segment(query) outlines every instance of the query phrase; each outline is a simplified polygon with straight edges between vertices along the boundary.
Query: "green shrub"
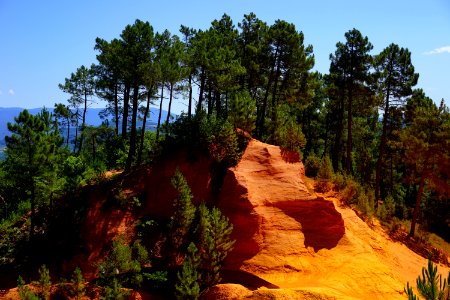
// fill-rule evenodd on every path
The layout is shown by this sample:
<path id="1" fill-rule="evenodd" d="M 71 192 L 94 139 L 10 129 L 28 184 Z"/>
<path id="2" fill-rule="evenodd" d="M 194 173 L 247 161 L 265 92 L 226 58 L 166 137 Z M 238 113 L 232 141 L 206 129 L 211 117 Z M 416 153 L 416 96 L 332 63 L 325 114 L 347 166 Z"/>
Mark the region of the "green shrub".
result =
<path id="1" fill-rule="evenodd" d="M 197 248 L 194 243 L 190 243 L 188 250 L 187 248 L 188 253 L 184 260 L 181 271 L 177 273 L 178 282 L 175 286 L 176 291 L 176 295 L 178 299 L 198 299 L 200 292 L 199 280 L 199 276 L 198 269 L 200 265 L 200 256 Z"/>
<path id="2" fill-rule="evenodd" d="M 171 126 L 172 137 L 166 141 L 165 149 L 179 148 L 181 146 L 198 152 L 199 150 L 207 153 L 218 162 L 222 163 L 226 166 L 233 166 L 239 161 L 240 157 L 238 138 L 236 132 L 233 127 L 228 121 L 221 118 L 217 118 L 213 115 L 209 116 L 202 112 L 200 112 L 190 119 L 185 115 L 181 115 Z"/>
<path id="3" fill-rule="evenodd" d="M 394 200 L 394 198 L 390 195 L 389 195 L 384 199 L 383 204 L 378 205 L 377 216 L 383 221 L 387 221 L 391 220 L 395 213 L 396 207 Z"/>
<path id="4" fill-rule="evenodd" d="M 207 147 L 210 155 L 218 162 L 223 162 L 227 166 L 232 166 L 236 165 L 240 158 L 238 143 L 238 139 L 236 132 L 231 124 L 227 121 L 221 120 L 214 117 L 210 117 L 207 122 L 203 126 L 203 132 L 205 135 L 207 142 Z"/>
<path id="5" fill-rule="evenodd" d="M 306 139 L 302 131 L 302 127 L 297 121 L 295 114 L 292 107 L 286 104 L 279 106 L 277 110 L 277 122 L 271 124 L 272 130 L 271 129 L 272 135 L 269 140 L 271 142 L 281 147 L 292 151 L 296 151 L 301 154 L 301 150 L 305 147 L 306 143 Z"/>
<path id="6" fill-rule="evenodd" d="M 352 204 L 355 204 L 356 202 L 360 186 L 353 178 L 349 177 L 348 176 L 345 180 L 344 187 L 341 191 L 341 196 L 345 202 Z"/>
<path id="7" fill-rule="evenodd" d="M 142 267 L 148 264 L 148 252 L 137 242 L 135 242 L 132 248 L 121 238 L 117 238 L 113 243 L 110 253 L 99 266 L 99 276 L 103 284 L 106 285 L 113 283 L 112 279 L 115 279 L 119 285 L 128 284 L 139 287 L 142 282 L 143 278 L 141 273 Z M 110 286 L 110 288 L 115 288 L 117 287 Z"/>
<path id="8" fill-rule="evenodd" d="M 74 272 L 71 279 L 72 287 L 71 292 L 72 296 L 74 296 L 76 300 L 81 299 L 85 294 L 85 285 L 84 283 L 85 281 L 81 272 L 80 268 L 77 267 Z"/>
<path id="9" fill-rule="evenodd" d="M 320 158 L 313 152 L 309 154 L 305 161 L 305 175 L 309 177 L 316 177 L 320 168 L 321 164 Z"/>
<path id="10" fill-rule="evenodd" d="M 234 93 L 231 98 L 228 120 L 232 124 L 234 128 L 239 128 L 249 133 L 250 133 L 254 130 L 256 123 L 256 102 L 250 95 L 247 91 L 243 91 Z"/>
<path id="11" fill-rule="evenodd" d="M 346 183 L 346 179 L 344 175 L 340 173 L 335 173 L 332 179 L 333 183 L 334 184 L 336 189 L 339 191 L 343 190 L 346 186 L 347 182 Z"/>
<path id="12" fill-rule="evenodd" d="M 357 193 L 356 203 L 358 210 L 370 219 L 374 214 L 374 200 L 373 193 L 367 192 L 367 190 L 363 190 Z"/>
<path id="13" fill-rule="evenodd" d="M 102 298 L 101 296 L 101 299 L 108 300 L 118 300 L 127 299 L 129 295 L 130 294 L 128 290 L 123 290 L 122 286 L 117 278 L 113 278 L 105 287 L 104 290 L 104 294 Z"/>
<path id="14" fill-rule="evenodd" d="M 333 175 L 333 169 L 331 161 L 328 155 L 326 155 L 322 158 L 318 172 L 318 178 L 327 180 L 332 179 Z"/>
<path id="15" fill-rule="evenodd" d="M 449 286 L 450 282 L 450 271 L 447 277 L 442 280 L 442 275 L 437 273 L 437 268 L 429 258 L 428 263 L 428 268 L 422 267 L 422 277 L 420 276 L 416 279 L 417 289 L 421 295 L 427 300 L 446 300 L 450 299 L 450 290 Z M 407 295 L 409 300 L 416 300 L 419 298 L 415 295 L 411 286 L 409 286 L 409 282 L 407 282 L 407 286 L 403 289 Z"/>
<path id="16" fill-rule="evenodd" d="M 40 293 L 43 299 L 47 300 L 50 299 L 51 280 L 50 276 L 49 271 L 45 265 L 42 265 L 39 270 L 39 275 L 38 286 L 40 290 Z"/>
<path id="17" fill-rule="evenodd" d="M 18 287 L 18 291 L 20 299 L 25 300 L 40 300 L 40 298 L 32 291 L 31 291 L 29 287 L 25 285 L 25 283 L 22 277 L 20 276 L 19 275 L 17 283 Z"/>

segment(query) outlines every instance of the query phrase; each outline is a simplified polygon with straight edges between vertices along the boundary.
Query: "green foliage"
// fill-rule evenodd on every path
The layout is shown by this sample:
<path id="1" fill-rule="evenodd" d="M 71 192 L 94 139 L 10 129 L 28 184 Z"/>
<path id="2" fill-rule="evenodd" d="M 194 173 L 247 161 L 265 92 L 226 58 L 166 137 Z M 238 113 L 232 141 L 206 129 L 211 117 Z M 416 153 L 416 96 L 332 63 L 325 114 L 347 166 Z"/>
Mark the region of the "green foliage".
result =
<path id="1" fill-rule="evenodd" d="M 241 153 L 239 152 L 238 138 L 232 125 L 227 120 L 213 116 L 208 116 L 203 113 L 199 113 L 192 118 L 189 118 L 185 115 L 180 116 L 171 126 L 171 134 L 176 138 L 176 142 L 189 149 L 206 152 L 218 162 L 227 167 L 235 165 L 239 161 Z"/>
<path id="2" fill-rule="evenodd" d="M 145 282 L 145 286 L 148 287 L 156 288 L 156 289 L 165 287 L 168 281 L 168 272 L 166 271 L 156 271 L 152 273 L 143 273 L 144 280 Z"/>
<path id="3" fill-rule="evenodd" d="M 235 130 L 229 122 L 220 120 L 216 120 L 212 117 L 208 123 L 206 128 L 208 144 L 208 149 L 210 154 L 215 160 L 219 162 L 223 162 L 227 166 L 232 166 L 236 165 L 239 160 L 240 156 L 238 145 L 238 139 Z M 207 129 L 211 129 L 210 131 Z"/>
<path id="4" fill-rule="evenodd" d="M 246 90 L 242 92 L 237 92 L 232 96 L 232 100 L 230 104 L 230 110 L 228 116 L 228 121 L 232 124 L 234 128 L 238 128 L 247 132 L 250 133 L 255 129 L 256 123 L 256 102 L 250 95 Z"/>
<path id="5" fill-rule="evenodd" d="M 199 250 L 201 254 L 201 283 L 202 287 L 210 287 L 220 282 L 220 270 L 227 255 L 233 248 L 234 242 L 230 237 L 234 226 L 229 222 L 228 218 L 222 215 L 219 209 L 213 207 L 210 211 L 203 202 L 198 209 L 199 215 L 199 221 L 196 231 L 199 237 Z"/>
<path id="6" fill-rule="evenodd" d="M 43 299 L 46 300 L 50 299 L 51 280 L 50 276 L 49 271 L 45 265 L 42 265 L 39 270 L 39 275 L 38 286 L 40 290 L 40 293 Z"/>
<path id="7" fill-rule="evenodd" d="M 277 145 L 283 148 L 301 153 L 301 150 L 305 147 L 306 143 L 306 139 L 302 131 L 302 127 L 296 120 L 292 110 L 287 104 L 286 104 L 279 107 L 277 111 L 277 123 L 272 124 L 274 133 L 270 140 Z"/>
<path id="8" fill-rule="evenodd" d="M 64 162 L 63 167 L 63 174 L 66 181 L 66 188 L 69 192 L 73 190 L 84 180 L 83 175 L 86 170 L 86 166 L 84 162 L 80 157 L 76 156 L 68 156 Z"/>
<path id="9" fill-rule="evenodd" d="M 130 294 L 128 290 L 123 290 L 122 286 L 117 278 L 112 278 L 105 287 L 104 290 L 104 294 L 101 298 L 101 299 L 106 300 L 123 300 L 128 298 L 129 294 Z"/>
<path id="10" fill-rule="evenodd" d="M 137 242 L 135 242 L 132 248 L 124 242 L 121 238 L 114 241 L 113 242 L 112 248 L 110 253 L 99 266 L 99 275 L 105 285 L 111 284 L 112 283 L 120 285 L 126 283 L 139 287 L 142 282 L 143 278 L 141 273 L 142 267 L 149 263 L 147 250 Z M 115 288 L 117 287 L 111 286 L 110 288 Z M 115 279 L 117 282 L 113 283 Z"/>
<path id="11" fill-rule="evenodd" d="M 80 269 L 80 268 L 77 267 L 74 271 L 74 272 L 71 279 L 71 285 L 72 283 L 71 290 L 71 295 L 77 300 L 81 299 L 85 294 L 86 289 L 85 284 L 85 280 Z"/>
<path id="12" fill-rule="evenodd" d="M 450 281 L 450 271 L 447 278 L 442 279 L 442 275 L 437 273 L 437 268 L 429 258 L 427 268 L 423 267 L 422 270 L 422 276 L 419 276 L 416 281 L 418 292 L 427 300 L 450 300 L 450 291 L 449 287 Z M 410 300 L 419 299 L 414 293 L 408 282 L 404 290 Z"/>
<path id="13" fill-rule="evenodd" d="M 188 235 L 191 229 L 191 225 L 195 216 L 196 208 L 192 202 L 192 194 L 185 178 L 182 174 L 179 169 L 177 169 L 172 179 L 172 185 L 178 193 L 177 197 L 174 201 L 174 213 L 171 218 L 170 225 L 171 246 L 173 247 L 174 255 L 173 259 L 176 261 L 178 258 L 179 252 L 188 240 Z"/>
<path id="14" fill-rule="evenodd" d="M 316 177 L 320 168 L 321 164 L 321 161 L 319 157 L 313 152 L 307 156 L 307 157 L 305 161 L 305 175 L 309 177 Z"/>
<path id="15" fill-rule="evenodd" d="M 378 206 L 377 214 L 380 219 L 384 221 L 388 221 L 391 220 L 395 213 L 396 209 L 396 205 L 394 199 L 391 195 L 389 195 L 384 199 L 383 204 Z"/>
<path id="16" fill-rule="evenodd" d="M 3 169 L 8 180 L 11 185 L 10 201 L 19 201 L 29 200 L 31 205 L 31 216 L 30 235 L 34 234 L 36 207 L 43 202 L 46 202 L 52 192 L 57 189 L 58 183 L 57 176 L 58 166 L 64 153 L 62 152 L 60 147 L 63 142 L 56 124 L 53 119 L 52 115 L 44 108 L 38 115 L 34 116 L 30 114 L 27 110 L 20 112 L 14 123 L 8 123 L 8 129 L 12 134 L 5 137 L 7 158 L 3 164 Z"/>
<path id="17" fill-rule="evenodd" d="M 198 269 L 200 265 L 200 257 L 197 248 L 194 243 L 190 243 L 187 250 L 187 255 L 184 260 L 181 272 L 177 273 L 178 282 L 175 286 L 177 298 L 182 299 L 198 299 L 200 292 L 199 280 L 199 276 Z"/>
<path id="18" fill-rule="evenodd" d="M 30 289 L 25 283 L 22 277 L 20 276 L 19 275 L 17 283 L 18 287 L 18 291 L 20 299 L 25 300 L 39 300 L 40 298 L 32 291 Z"/>
<path id="19" fill-rule="evenodd" d="M 317 174 L 318 178 L 322 179 L 329 180 L 333 178 L 333 168 L 331 162 L 331 161 L 328 155 L 326 155 L 322 158 L 319 169 Z"/>

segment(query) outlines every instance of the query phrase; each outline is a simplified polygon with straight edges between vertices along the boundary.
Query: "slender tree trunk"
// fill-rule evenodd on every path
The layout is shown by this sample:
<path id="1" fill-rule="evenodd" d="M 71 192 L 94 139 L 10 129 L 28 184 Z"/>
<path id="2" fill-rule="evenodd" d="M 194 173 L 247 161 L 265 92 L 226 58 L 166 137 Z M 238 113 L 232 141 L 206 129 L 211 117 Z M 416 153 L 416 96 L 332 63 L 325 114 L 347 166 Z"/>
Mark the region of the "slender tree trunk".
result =
<path id="1" fill-rule="evenodd" d="M 115 135 L 117 136 L 119 133 L 119 115 L 118 98 L 118 90 L 117 83 L 115 83 L 114 88 L 114 103 L 115 121 Z"/>
<path id="2" fill-rule="evenodd" d="M 168 129 L 170 117 L 171 112 L 171 108 L 173 97 L 173 90 L 174 84 L 172 83 L 170 83 L 170 93 L 169 97 L 168 112 L 166 119 L 166 126 Z"/>
<path id="3" fill-rule="evenodd" d="M 30 227 L 30 234 L 29 232 L 30 239 L 32 239 L 34 235 L 35 227 L 35 210 L 36 210 L 35 206 L 35 202 L 36 200 L 34 179 L 32 177 L 31 184 L 31 195 L 30 200 L 31 208 Z"/>
<path id="4" fill-rule="evenodd" d="M 216 91 L 215 94 L 216 109 L 216 113 L 217 119 L 220 115 L 221 113 L 221 102 L 220 100 L 221 96 L 219 91 Z"/>
<path id="5" fill-rule="evenodd" d="M 129 84 L 125 84 L 124 97 L 123 113 L 122 122 L 122 138 L 125 140 L 127 137 L 127 130 L 128 114 L 129 106 L 130 88 Z"/>
<path id="6" fill-rule="evenodd" d="M 388 123 L 389 113 L 389 109 L 390 87 L 388 86 L 386 94 L 385 103 L 385 107 L 383 117 L 383 125 L 381 139 L 380 141 L 379 154 L 376 166 L 375 191 L 375 206 L 378 207 L 378 201 L 381 197 L 381 175 L 384 156 L 386 145 L 386 140 Z"/>
<path id="7" fill-rule="evenodd" d="M 337 114 L 337 123 L 334 144 L 332 154 L 332 162 L 334 170 L 337 171 L 339 170 L 339 165 L 341 149 L 342 135 L 343 130 L 344 112 L 344 95 L 343 91 L 342 91 L 338 109 Z"/>
<path id="8" fill-rule="evenodd" d="M 348 119 L 347 127 L 348 125 L 347 132 L 348 136 L 347 137 L 346 167 L 345 167 L 347 175 L 348 174 L 352 174 L 352 120 L 353 114 L 352 110 L 353 106 L 353 85 L 352 83 L 349 90 L 348 109 L 348 114 L 347 121 Z"/>
<path id="9" fill-rule="evenodd" d="M 192 91 L 193 93 L 192 86 L 192 74 L 189 74 L 188 82 L 189 86 L 189 96 L 188 113 L 188 119 L 191 119 L 192 111 Z"/>
<path id="10" fill-rule="evenodd" d="M 35 203 L 36 197 L 35 192 L 35 184 L 34 179 L 35 175 L 33 169 L 31 169 L 30 171 L 29 169 L 30 179 L 29 177 L 30 183 L 31 192 L 30 199 L 31 208 L 30 227 L 30 231 L 29 235 L 31 241 L 34 235 L 35 221 Z M 29 145 L 28 148 L 28 163 L 29 167 L 34 168 L 32 167 L 33 159 L 33 150 L 31 145 Z"/>
<path id="11" fill-rule="evenodd" d="M 78 153 L 80 153 L 82 149 L 82 147 L 84 136 L 85 123 L 87 108 L 87 92 L 85 89 L 84 96 L 84 108 L 82 118 L 81 132 L 80 137 L 80 141 L 78 151 Z"/>
<path id="12" fill-rule="evenodd" d="M 133 89 L 133 100 L 132 115 L 132 119 L 130 137 L 130 146 L 125 168 L 125 172 L 130 171 L 131 167 L 136 151 L 137 122 L 138 100 L 139 87 L 136 83 Z"/>
<path id="13" fill-rule="evenodd" d="M 413 213 L 411 224 L 411 228 L 410 231 L 409 236 L 413 237 L 415 233 L 415 229 L 419 212 L 420 210 L 420 206 L 424 189 L 425 181 L 425 176 L 426 175 L 422 174 L 420 180 L 418 193 L 417 194 L 415 207 Z"/>
<path id="14" fill-rule="evenodd" d="M 66 146 L 69 147 L 69 143 L 70 131 L 70 111 L 69 109 L 68 113 L 66 121 L 67 121 L 67 133 Z"/>
<path id="15" fill-rule="evenodd" d="M 212 96 L 212 92 L 211 83 L 209 79 L 208 81 L 208 110 L 207 112 L 208 116 L 212 114 L 213 107 Z"/>
<path id="16" fill-rule="evenodd" d="M 276 124 L 277 118 L 277 109 L 276 111 L 277 105 L 277 99 L 276 94 L 277 96 L 278 81 L 280 77 L 280 66 L 281 60 L 278 56 L 278 48 L 277 46 L 276 54 L 275 58 L 277 62 L 276 64 L 276 68 L 274 84 L 272 96 L 272 118 L 271 116 L 272 122 Z M 275 131 L 275 127 L 273 127 L 274 129 Z"/>
<path id="17" fill-rule="evenodd" d="M 259 139 L 260 137 L 261 139 L 263 134 L 265 123 L 265 118 L 267 107 L 268 97 L 271 85 L 272 85 L 272 80 L 274 71 L 274 67 L 273 65 L 269 75 L 268 81 L 263 100 L 263 104 L 261 108 L 261 112 L 259 122 L 258 121 L 259 126 L 259 130 L 257 130 Z"/>
<path id="18" fill-rule="evenodd" d="M 199 99 L 197 107 L 197 113 L 201 111 L 202 109 L 203 96 L 204 92 L 205 82 L 205 71 L 203 67 L 202 67 L 201 71 L 200 80 L 200 84 Z"/>
<path id="19" fill-rule="evenodd" d="M 73 152 L 76 152 L 77 151 L 78 143 L 78 136 L 79 120 L 79 110 L 77 107 L 76 114 L 76 123 L 75 125 L 76 131 L 74 143 L 74 147 Z"/>
<path id="20" fill-rule="evenodd" d="M 163 103 L 163 97 L 164 87 L 164 83 L 162 83 L 161 86 L 161 91 L 160 102 L 159 113 L 157 125 L 156 132 L 156 141 L 160 140 L 159 139 L 159 135 L 161 119 Z"/>
<path id="21" fill-rule="evenodd" d="M 141 130 L 140 143 L 139 150 L 138 154 L 137 165 L 140 165 L 142 161 L 142 157 L 143 147 L 145 135 L 146 125 L 147 117 L 149 113 L 150 108 L 151 96 L 151 91 L 153 90 L 153 86 L 151 86 L 148 92 L 147 96 L 147 100 L 146 107 L 143 119 L 143 124 Z"/>

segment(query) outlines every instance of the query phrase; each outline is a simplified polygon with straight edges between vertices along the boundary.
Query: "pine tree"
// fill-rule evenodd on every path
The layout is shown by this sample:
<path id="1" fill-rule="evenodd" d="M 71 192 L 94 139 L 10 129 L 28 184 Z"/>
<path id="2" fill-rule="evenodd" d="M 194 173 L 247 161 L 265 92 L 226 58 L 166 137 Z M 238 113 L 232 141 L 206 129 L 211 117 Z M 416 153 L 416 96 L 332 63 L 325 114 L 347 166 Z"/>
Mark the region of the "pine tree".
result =
<path id="1" fill-rule="evenodd" d="M 378 88 L 381 95 L 384 99 L 384 105 L 383 126 L 379 150 L 379 154 L 376 169 L 375 193 L 376 203 L 380 198 L 381 173 L 383 166 L 383 162 L 386 149 L 388 132 L 388 125 L 390 122 L 392 111 L 392 106 L 403 105 L 407 96 L 411 95 L 413 86 L 417 84 L 419 74 L 414 73 L 414 67 L 411 62 L 411 54 L 408 49 L 402 48 L 395 44 L 391 44 L 375 57 L 375 64 L 377 82 Z"/>
<path id="2" fill-rule="evenodd" d="M 39 276 L 38 285 L 40 289 L 43 299 L 46 300 L 50 299 L 51 280 L 50 276 L 49 271 L 45 265 L 42 265 L 39 270 Z"/>
<path id="3" fill-rule="evenodd" d="M 71 281 L 72 285 L 72 294 L 75 298 L 77 300 L 81 299 L 85 294 L 85 289 L 86 291 L 85 284 L 85 280 L 79 267 L 77 267 L 74 271 Z"/>
<path id="4" fill-rule="evenodd" d="M 336 44 L 337 48 L 334 55 L 330 55 L 331 62 L 330 71 L 335 77 L 335 81 L 345 94 L 341 95 L 341 110 L 340 117 L 343 117 L 343 106 L 346 102 L 347 120 L 347 143 L 346 152 L 345 169 L 348 174 L 352 173 L 352 163 L 353 135 L 352 131 L 353 127 L 353 118 L 355 111 L 356 101 L 360 95 L 365 94 L 367 85 L 370 80 L 369 70 L 371 65 L 372 58 L 369 53 L 373 48 L 367 37 L 364 37 L 357 29 L 353 29 L 345 33 L 346 41 L 345 45 L 340 42 Z"/>
<path id="5" fill-rule="evenodd" d="M 198 209 L 199 215 L 199 222 L 196 231 L 199 236 L 199 249 L 201 257 L 201 282 L 203 288 L 212 286 L 220 282 L 220 270 L 227 255 L 233 248 L 235 241 L 230 238 L 233 229 L 233 225 L 229 223 L 228 218 L 222 215 L 219 209 L 214 206 L 210 211 L 203 202 Z"/>
<path id="6" fill-rule="evenodd" d="M 25 283 L 22 277 L 20 276 L 19 276 L 17 281 L 18 291 L 20 299 L 25 300 L 40 300 L 40 299 Z"/>
<path id="7" fill-rule="evenodd" d="M 8 129 L 12 134 L 5 137 L 7 158 L 4 165 L 6 173 L 14 184 L 16 191 L 16 201 L 24 201 L 29 199 L 31 206 L 30 238 L 34 233 L 36 208 L 40 200 L 47 200 L 49 195 L 42 190 L 51 187 L 50 182 L 54 182 L 55 173 L 59 164 L 60 154 L 59 149 L 63 142 L 58 129 L 52 120 L 52 116 L 47 110 L 43 109 L 38 115 L 34 116 L 30 114 L 27 110 L 20 112 L 14 123 L 8 123 Z"/>
<path id="8" fill-rule="evenodd" d="M 174 208 L 174 213 L 170 220 L 171 244 L 172 249 L 174 252 L 172 263 L 176 265 L 183 247 L 186 243 L 188 239 L 188 235 L 191 229 L 191 225 L 195 216 L 196 209 L 192 202 L 192 194 L 185 178 L 182 174 L 179 169 L 176 169 L 175 173 L 172 179 L 172 185 L 178 193 L 178 195 L 173 204 Z"/>
<path id="9" fill-rule="evenodd" d="M 200 259 L 199 255 L 198 250 L 194 243 L 190 243 L 187 250 L 188 252 L 185 258 L 183 263 L 181 272 L 177 272 L 178 282 L 175 286 L 177 298 L 182 299 L 198 299 L 200 292 L 199 280 L 199 276 L 198 269 L 200 265 Z"/>
<path id="10" fill-rule="evenodd" d="M 318 171 L 318 178 L 327 180 L 332 179 L 333 175 L 333 168 L 331 162 L 331 161 L 328 155 L 325 155 L 322 159 L 319 170 Z"/>
<path id="11" fill-rule="evenodd" d="M 244 92 L 236 93 L 232 96 L 232 100 L 230 106 L 230 111 L 228 115 L 230 122 L 234 127 L 234 128 L 238 128 L 250 133 L 254 130 L 256 123 L 256 102 L 250 95 L 247 91 Z"/>
<path id="12" fill-rule="evenodd" d="M 434 104 L 430 107 L 419 107 L 415 112 L 412 124 L 400 132 L 400 142 L 404 152 L 403 159 L 409 169 L 409 180 L 414 183 L 418 183 L 418 189 L 415 207 L 413 213 L 411 224 L 410 236 L 414 236 L 416 223 L 418 218 L 422 200 L 422 196 L 426 187 L 440 194 L 446 196 L 450 195 L 450 113 L 443 103 L 439 109 Z"/>
<path id="13" fill-rule="evenodd" d="M 428 268 L 422 267 L 422 277 L 420 276 L 416 279 L 417 288 L 421 296 L 422 296 L 427 300 L 450 300 L 450 291 L 449 287 L 450 281 L 450 271 L 447 278 L 442 279 L 442 275 L 437 273 L 437 268 L 429 258 L 428 263 Z M 407 295 L 409 300 L 418 300 L 418 297 L 414 293 L 408 282 L 404 290 Z"/>

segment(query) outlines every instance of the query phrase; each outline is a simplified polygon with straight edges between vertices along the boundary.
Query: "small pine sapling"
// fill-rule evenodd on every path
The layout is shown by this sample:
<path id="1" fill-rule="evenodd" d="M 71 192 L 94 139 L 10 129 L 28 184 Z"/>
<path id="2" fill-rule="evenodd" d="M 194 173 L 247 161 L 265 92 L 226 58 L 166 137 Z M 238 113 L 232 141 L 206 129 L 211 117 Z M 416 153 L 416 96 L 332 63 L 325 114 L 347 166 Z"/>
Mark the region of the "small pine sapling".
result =
<path id="1" fill-rule="evenodd" d="M 178 282 L 175 286 L 176 290 L 176 297 L 179 299 L 198 299 L 200 292 L 199 280 L 199 276 L 198 269 L 200 265 L 200 257 L 197 248 L 194 243 L 190 243 L 188 247 L 188 252 L 183 263 L 181 272 L 177 272 Z"/>

